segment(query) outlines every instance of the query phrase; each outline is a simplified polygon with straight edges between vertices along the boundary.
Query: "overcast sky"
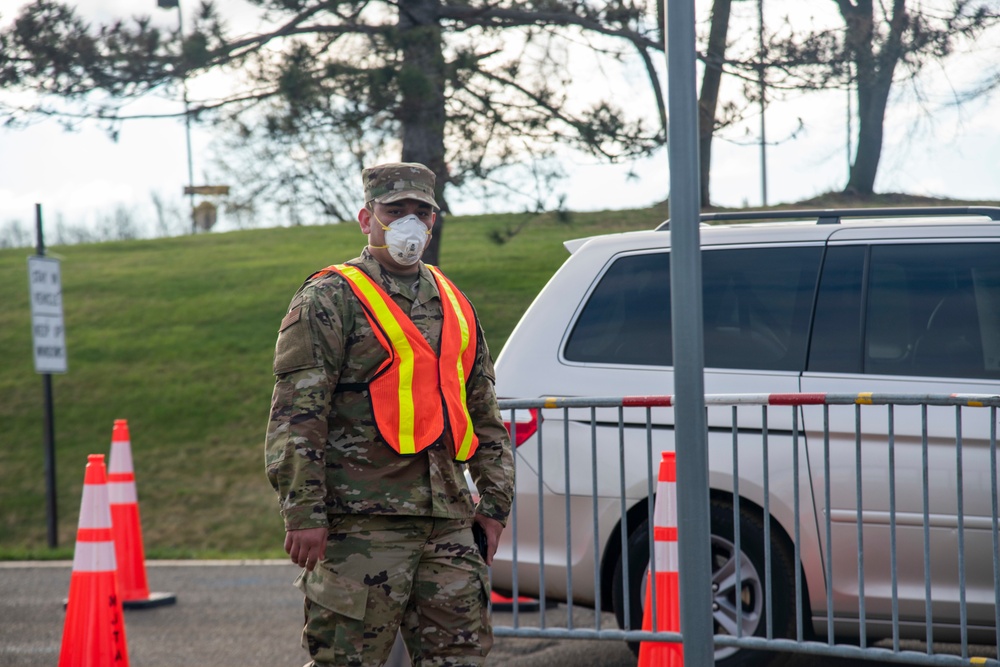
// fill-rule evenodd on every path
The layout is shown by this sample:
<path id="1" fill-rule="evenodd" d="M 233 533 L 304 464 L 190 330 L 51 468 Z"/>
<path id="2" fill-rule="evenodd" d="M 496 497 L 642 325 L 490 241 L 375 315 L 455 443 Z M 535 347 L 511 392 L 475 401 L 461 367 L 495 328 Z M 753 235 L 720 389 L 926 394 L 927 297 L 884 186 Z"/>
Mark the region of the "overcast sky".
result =
<path id="1" fill-rule="evenodd" d="M 23 129 L 0 129 L 0 227 L 14 219 L 33 224 L 35 203 L 42 203 L 46 224 L 59 218 L 71 225 L 86 224 L 123 206 L 142 218 L 153 219 L 152 194 L 181 206 L 187 177 L 187 155 L 183 122 L 170 118 L 130 121 L 123 125 L 118 141 L 112 141 L 102 128 L 90 124 L 68 133 L 51 119 Z M 1000 200 L 1000 95 L 959 108 L 948 107 L 949 90 L 970 83 L 981 70 L 972 60 L 926 88 L 933 93 L 919 104 L 905 89 L 898 92 L 888 114 L 885 145 L 875 190 L 955 198 Z M 847 140 L 848 96 L 844 91 L 809 95 L 794 102 L 771 106 L 767 114 L 767 164 L 768 203 L 794 202 L 844 187 L 848 166 Z M 595 210 L 643 207 L 662 200 L 668 195 L 667 154 L 663 152 L 645 161 L 607 167 L 590 160 L 567 164 L 571 177 L 561 184 L 569 210 Z M 725 207 L 762 204 L 760 118 L 752 118 L 744 127 L 713 144 L 712 202 Z M 137 10 L 136 0 L 79 0 L 79 11 L 98 22 L 140 13 L 150 14 L 166 27 L 176 26 L 176 12 L 159 9 L 149 0 L 150 9 Z M 195 182 L 202 185 L 210 177 L 209 134 L 197 126 L 192 136 Z M 450 197 L 455 214 L 506 210 L 503 203 Z M 180 111 L 180 100 L 153 99 L 135 106 L 134 110 Z M 0 22 L 9 22 L 25 2 L 21 0 L 0 0 Z M 995 57 L 998 45 L 981 45 Z M 751 3 L 738 3 L 737 10 L 746 13 Z M 221 5 L 235 6 L 242 0 L 224 0 Z M 217 229 L 227 228 L 223 219 Z"/>

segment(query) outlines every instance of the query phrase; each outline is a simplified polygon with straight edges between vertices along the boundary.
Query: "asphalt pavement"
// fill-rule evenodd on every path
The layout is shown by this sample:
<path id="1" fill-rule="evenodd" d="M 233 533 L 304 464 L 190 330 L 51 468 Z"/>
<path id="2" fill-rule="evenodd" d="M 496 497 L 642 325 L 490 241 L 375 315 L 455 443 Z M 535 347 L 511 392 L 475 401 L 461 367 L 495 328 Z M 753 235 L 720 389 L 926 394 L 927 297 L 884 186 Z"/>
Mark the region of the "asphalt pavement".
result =
<path id="1" fill-rule="evenodd" d="M 147 572 L 151 593 L 173 593 L 176 603 L 148 609 L 125 609 L 125 626 L 130 667 L 299 667 L 309 660 L 299 642 L 302 620 L 302 595 L 292 584 L 300 569 L 283 561 L 148 561 Z M 69 590 L 71 563 L 65 562 L 0 563 L 0 665 L 7 667 L 53 667 L 58 661 L 65 616 L 63 605 Z M 602 665 L 608 667 L 635 667 L 635 659 L 623 643 L 585 640 L 563 641 L 498 638 L 487 664 L 517 667 L 565 667 L 569 665 Z M 575 622 L 593 624 L 593 612 L 581 608 Z M 539 614 L 519 613 L 519 624 L 537 624 Z M 511 613 L 496 613 L 495 624 L 511 625 Z M 394 660 L 396 667 L 410 664 L 408 658 Z M 602 621 L 615 628 L 612 616 Z M 548 613 L 559 615 L 559 608 Z"/>
<path id="2" fill-rule="evenodd" d="M 125 609 L 125 626 L 130 667 L 299 667 L 309 660 L 299 643 L 302 620 L 302 596 L 291 584 L 300 570 L 286 561 L 148 561 L 147 572 L 151 593 L 173 593 L 176 603 L 148 609 Z M 0 667 L 53 667 L 58 661 L 65 615 L 63 605 L 68 593 L 71 573 L 70 562 L 0 562 Z M 498 637 L 486 665 L 517 667 L 566 667 L 572 665 L 603 667 L 635 667 L 636 660 L 623 641 L 531 639 Z M 793 657 L 787 667 L 856 667 L 876 663 L 857 660 L 827 660 L 805 655 Z M 546 627 L 565 627 L 567 612 L 565 605 L 556 605 L 545 613 Z M 591 609 L 573 608 L 574 627 L 591 628 L 596 624 Z M 518 617 L 519 626 L 539 626 L 542 614 L 521 611 Z M 512 613 L 494 612 L 495 626 L 513 626 Z M 392 658 L 386 667 L 408 667 L 406 654 Z M 601 627 L 616 628 L 614 616 L 603 614 Z"/>

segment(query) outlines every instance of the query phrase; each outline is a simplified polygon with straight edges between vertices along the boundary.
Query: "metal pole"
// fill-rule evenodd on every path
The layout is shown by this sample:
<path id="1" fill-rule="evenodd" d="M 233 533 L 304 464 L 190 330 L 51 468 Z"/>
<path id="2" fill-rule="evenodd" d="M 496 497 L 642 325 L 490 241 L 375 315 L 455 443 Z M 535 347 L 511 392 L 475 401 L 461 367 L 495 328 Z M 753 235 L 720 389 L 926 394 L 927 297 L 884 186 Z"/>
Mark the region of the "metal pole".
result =
<path id="1" fill-rule="evenodd" d="M 188 92 L 186 84 L 186 73 L 182 75 L 182 93 L 184 108 L 184 117 L 185 123 L 187 156 L 189 201 L 192 227 L 192 233 L 196 233 L 197 229 L 196 225 L 193 186 L 193 162 L 191 140 L 191 122 L 190 117 Z M 181 4 L 178 0 L 177 5 L 179 38 L 183 46 L 183 18 Z"/>
<path id="2" fill-rule="evenodd" d="M 695 78 L 695 9 L 693 0 L 667 0 L 667 23 L 668 107 L 670 119 L 668 133 L 670 170 L 671 288 L 676 429 L 677 485 L 681 631 L 683 635 L 684 663 L 688 665 L 710 665 L 714 663 L 713 626 L 711 606 L 710 519 L 709 511 L 707 439 L 704 394 L 704 366 L 701 265 L 699 227 L 700 218 L 697 96 Z"/>
<path id="3" fill-rule="evenodd" d="M 850 177 L 852 158 L 852 123 L 851 84 L 852 80 L 850 63 L 848 63 L 847 99 L 846 102 L 846 132 L 847 176 L 849 182 Z"/>
<path id="4" fill-rule="evenodd" d="M 43 384 L 44 408 L 44 439 L 47 519 L 47 528 L 48 546 L 55 549 L 58 545 L 57 519 L 56 469 L 55 450 L 53 396 L 51 373 L 42 374 Z M 36 203 L 36 254 L 42 258 L 45 254 L 42 218 L 41 204 Z"/>
<path id="5" fill-rule="evenodd" d="M 765 120 L 766 102 L 765 59 L 763 0 L 758 0 L 758 22 L 759 58 L 759 84 L 761 112 L 760 125 L 760 149 L 762 206 L 768 206 L 767 177 L 766 142 L 766 124 Z"/>

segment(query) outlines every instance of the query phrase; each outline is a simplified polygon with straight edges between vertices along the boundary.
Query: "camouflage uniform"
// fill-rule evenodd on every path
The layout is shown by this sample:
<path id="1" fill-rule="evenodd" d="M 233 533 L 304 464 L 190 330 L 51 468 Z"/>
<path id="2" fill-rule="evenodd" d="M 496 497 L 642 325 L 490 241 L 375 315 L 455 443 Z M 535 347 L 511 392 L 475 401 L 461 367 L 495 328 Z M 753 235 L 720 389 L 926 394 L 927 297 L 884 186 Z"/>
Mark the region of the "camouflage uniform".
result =
<path id="1" fill-rule="evenodd" d="M 412 456 L 400 456 L 378 438 L 366 384 L 387 355 L 373 333 L 360 302 L 340 274 L 326 273 L 309 278 L 294 296 L 280 327 L 273 366 L 276 377 L 266 444 L 266 467 L 269 480 L 277 492 L 287 531 L 326 526 L 329 532 L 325 558 L 312 573 L 303 572 L 296 584 L 305 592 L 306 623 L 302 639 L 316 665 L 378 665 L 387 657 L 399 627 L 416 665 L 481 665 L 492 644 L 492 630 L 487 613 L 488 575 L 470 531 L 475 511 L 505 523 L 513 493 L 513 454 L 494 394 L 494 371 L 487 347 L 477 322 L 477 358 L 469 382 L 467 403 L 480 446 L 468 465 L 482 497 L 475 508 L 461 465 L 453 459 L 453 445 L 447 430 L 439 442 Z M 384 269 L 366 248 L 360 257 L 349 262 L 371 276 L 409 317 L 434 350 L 440 346 L 442 309 L 434 277 L 423 264 L 414 276 L 397 276 Z"/>

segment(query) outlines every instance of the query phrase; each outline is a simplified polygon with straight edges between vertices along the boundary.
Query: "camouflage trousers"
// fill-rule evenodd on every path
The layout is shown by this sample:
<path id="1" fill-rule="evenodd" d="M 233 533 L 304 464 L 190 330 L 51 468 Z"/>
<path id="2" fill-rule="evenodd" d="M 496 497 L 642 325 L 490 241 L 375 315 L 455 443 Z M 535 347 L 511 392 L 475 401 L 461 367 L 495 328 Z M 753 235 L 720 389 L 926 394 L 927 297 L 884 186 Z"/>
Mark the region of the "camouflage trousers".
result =
<path id="1" fill-rule="evenodd" d="M 415 667 L 481 667 L 494 641 L 488 609 L 489 591 L 488 571 L 471 534 L 472 519 L 446 519 L 426 517 L 371 515 L 338 515 L 332 517 L 325 558 L 310 574 L 304 571 L 295 584 L 305 595 L 305 623 L 302 642 L 313 660 L 306 667 L 365 667 L 381 665 L 387 660 L 399 629 Z"/>

